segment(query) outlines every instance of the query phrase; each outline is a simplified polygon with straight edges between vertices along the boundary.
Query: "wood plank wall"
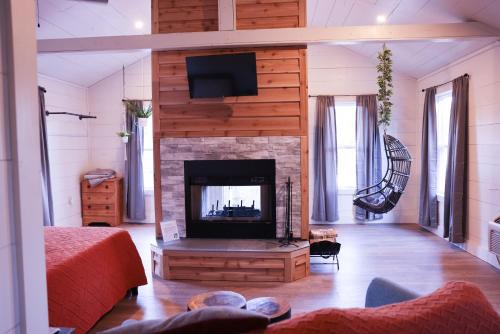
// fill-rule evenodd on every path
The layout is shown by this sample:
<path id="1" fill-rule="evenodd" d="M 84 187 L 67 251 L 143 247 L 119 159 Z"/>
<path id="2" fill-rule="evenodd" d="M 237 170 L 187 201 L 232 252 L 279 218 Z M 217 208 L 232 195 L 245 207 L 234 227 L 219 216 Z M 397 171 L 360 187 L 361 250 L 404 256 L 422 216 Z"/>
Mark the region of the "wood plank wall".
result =
<path id="1" fill-rule="evenodd" d="M 197 32 L 198 31 L 218 31 L 218 0 L 152 0 L 153 33 Z"/>
<path id="2" fill-rule="evenodd" d="M 306 0 L 236 0 L 236 30 L 257 29 L 306 27 Z"/>
<path id="3" fill-rule="evenodd" d="M 305 49 L 299 45 L 289 47 L 209 50 L 197 51 L 175 51 L 159 52 L 154 71 L 158 73 L 159 93 L 159 127 L 157 135 L 163 137 L 237 136 L 296 135 L 307 135 L 307 124 L 306 71 L 302 69 L 305 62 Z M 243 52 L 256 52 L 257 63 L 258 95 L 209 99 L 190 99 L 188 87 L 185 58 L 189 56 L 198 55 L 238 53 Z"/>

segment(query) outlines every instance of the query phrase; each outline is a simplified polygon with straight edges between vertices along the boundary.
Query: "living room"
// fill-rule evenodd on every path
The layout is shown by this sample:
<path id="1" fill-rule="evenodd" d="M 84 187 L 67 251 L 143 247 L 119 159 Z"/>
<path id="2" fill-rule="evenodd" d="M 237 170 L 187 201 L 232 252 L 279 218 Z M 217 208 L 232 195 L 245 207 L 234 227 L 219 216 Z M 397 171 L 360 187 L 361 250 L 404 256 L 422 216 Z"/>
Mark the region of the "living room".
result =
<path id="1" fill-rule="evenodd" d="M 205 315 L 208 332 L 222 332 L 226 323 L 216 323 L 218 306 L 209 315 L 207 304 L 246 309 L 234 317 L 257 316 L 258 327 L 226 328 L 225 332 L 313 330 L 308 321 L 327 319 L 344 329 L 341 319 L 350 309 L 363 322 L 372 315 L 412 322 L 401 313 L 423 311 L 411 299 L 423 296 L 431 301 L 456 288 L 448 306 L 463 302 L 455 296 L 471 294 L 485 327 L 465 328 L 460 333 L 485 333 L 499 327 L 500 227 L 498 160 L 498 98 L 500 46 L 500 2 L 438 1 L 207 0 L 99 1 L 38 0 L 2 3 L 2 65 L 3 83 L 1 140 L 2 184 L 2 264 L 7 267 L 1 333 L 38 333 L 34 328 L 57 327 L 61 333 L 135 332 L 144 325 L 142 333 L 175 330 L 175 320 Z M 399 331 L 389 323 L 382 332 Z M 418 329 L 417 333 L 432 333 L 431 327 Z M 384 288 L 390 297 L 382 304 Z M 428 321 L 438 327 L 442 318 Z M 153 325 L 140 321 L 158 319 Z"/>

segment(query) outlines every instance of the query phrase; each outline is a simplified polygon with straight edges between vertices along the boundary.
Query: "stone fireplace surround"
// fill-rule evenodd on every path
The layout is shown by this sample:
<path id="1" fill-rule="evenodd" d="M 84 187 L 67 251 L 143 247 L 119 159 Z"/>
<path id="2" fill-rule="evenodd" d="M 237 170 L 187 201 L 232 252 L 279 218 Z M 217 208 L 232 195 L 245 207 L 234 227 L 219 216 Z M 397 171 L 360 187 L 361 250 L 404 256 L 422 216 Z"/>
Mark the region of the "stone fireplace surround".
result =
<path id="1" fill-rule="evenodd" d="M 285 183 L 290 175 L 293 186 L 292 203 L 294 236 L 300 237 L 301 227 L 301 185 L 300 136 L 277 136 L 275 137 L 214 137 L 192 138 L 162 138 L 160 143 L 161 155 L 161 182 L 163 221 L 176 221 L 180 236 L 185 237 L 184 161 L 189 160 L 225 160 L 248 159 L 274 159 L 276 163 L 276 234 L 278 238 L 282 237 L 284 232 L 285 212 L 285 198 L 286 192 Z"/>

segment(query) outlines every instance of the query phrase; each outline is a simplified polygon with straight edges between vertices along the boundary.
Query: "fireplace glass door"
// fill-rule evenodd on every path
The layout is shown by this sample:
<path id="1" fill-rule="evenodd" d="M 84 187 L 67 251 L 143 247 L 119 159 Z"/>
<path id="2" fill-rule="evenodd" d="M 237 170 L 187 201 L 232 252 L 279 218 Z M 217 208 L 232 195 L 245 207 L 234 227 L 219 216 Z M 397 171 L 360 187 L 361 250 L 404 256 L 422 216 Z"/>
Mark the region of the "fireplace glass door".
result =
<path id="1" fill-rule="evenodd" d="M 212 185 L 205 186 L 195 185 L 191 185 L 192 204 L 192 217 L 200 222 L 207 221 L 227 221 L 250 222 L 258 222 L 267 221 L 271 220 L 269 206 L 269 187 L 266 185 L 228 185 L 224 186 Z"/>
<path id="2" fill-rule="evenodd" d="M 275 160 L 205 160 L 185 161 L 184 165 L 186 228 L 186 237 L 196 238 L 276 238 L 276 198 L 275 175 Z"/>

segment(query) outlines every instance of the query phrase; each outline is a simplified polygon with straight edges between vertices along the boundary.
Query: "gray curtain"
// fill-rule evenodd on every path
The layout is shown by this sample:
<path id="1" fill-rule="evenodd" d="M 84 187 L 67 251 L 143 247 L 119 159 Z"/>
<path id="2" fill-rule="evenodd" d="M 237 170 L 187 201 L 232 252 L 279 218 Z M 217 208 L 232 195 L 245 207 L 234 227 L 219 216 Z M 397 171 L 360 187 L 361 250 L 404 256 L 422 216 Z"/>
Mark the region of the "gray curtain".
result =
<path id="1" fill-rule="evenodd" d="M 360 190 L 379 182 L 382 178 L 382 169 L 380 136 L 377 121 L 377 101 L 375 95 L 356 96 L 356 173 L 357 189 Z M 355 206 L 355 218 L 359 220 L 370 220 L 379 219 L 383 216 L 379 214 L 374 214 Z"/>
<path id="2" fill-rule="evenodd" d="M 436 92 L 436 87 L 426 88 L 423 115 L 422 132 L 421 171 L 419 208 L 419 223 L 421 226 L 438 227 L 438 204 L 436 191 L 437 189 L 437 136 L 436 113 L 436 102 L 435 98 Z"/>
<path id="3" fill-rule="evenodd" d="M 125 172 L 125 197 L 127 215 L 129 219 L 142 220 L 146 219 L 145 212 L 145 198 L 144 193 L 143 170 L 142 158 L 143 154 L 143 130 L 137 123 L 137 119 L 135 114 L 129 110 L 131 105 L 142 107 L 144 102 L 135 100 L 130 102 L 127 105 L 126 120 L 126 127 L 128 132 L 132 133 L 126 146 L 126 154 L 127 158 Z"/>
<path id="4" fill-rule="evenodd" d="M 333 222 L 339 219 L 338 211 L 337 184 L 337 152 L 336 137 L 335 104 L 333 96 L 318 96 L 316 103 L 316 119 L 315 130 L 314 153 L 314 187 L 313 198 L 312 219 L 316 221 L 327 222 Z"/>
<path id="5" fill-rule="evenodd" d="M 48 142 L 46 124 L 45 95 L 45 89 L 42 87 L 38 87 L 39 99 L 39 112 L 40 110 L 39 119 L 41 164 L 42 193 L 43 211 L 43 222 L 44 226 L 54 226 L 54 221 L 53 204 L 50 173 L 50 169 L 48 147 Z"/>
<path id="6" fill-rule="evenodd" d="M 444 237 L 449 237 L 449 242 L 460 243 L 465 241 L 467 214 L 467 189 L 468 169 L 467 165 L 468 157 L 468 91 L 469 89 L 468 76 L 463 76 L 453 80 L 452 98 L 450 119 L 449 142 L 449 146 L 445 185 L 444 206 Z"/>

